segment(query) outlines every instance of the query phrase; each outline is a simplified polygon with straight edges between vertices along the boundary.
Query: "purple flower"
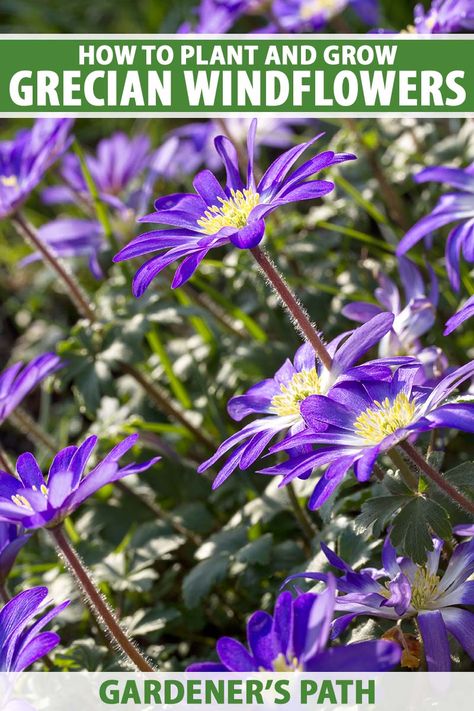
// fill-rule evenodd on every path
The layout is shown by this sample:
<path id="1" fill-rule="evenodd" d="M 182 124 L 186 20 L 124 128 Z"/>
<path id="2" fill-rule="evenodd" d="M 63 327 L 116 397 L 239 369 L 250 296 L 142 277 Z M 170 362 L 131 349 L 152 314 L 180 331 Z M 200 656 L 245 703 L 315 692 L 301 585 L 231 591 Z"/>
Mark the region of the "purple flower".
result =
<path id="1" fill-rule="evenodd" d="M 344 573 L 336 581 L 337 590 L 341 593 L 336 599 L 335 610 L 345 613 L 334 622 L 333 633 L 336 637 L 357 617 L 363 615 L 380 617 L 393 620 L 416 619 L 423 640 L 426 659 L 429 671 L 449 671 L 451 667 L 448 632 L 457 640 L 470 657 L 474 660 L 474 614 L 460 607 L 474 604 L 474 581 L 469 579 L 474 572 L 474 540 L 457 545 L 443 574 L 438 571 L 443 543 L 438 539 L 433 540 L 434 550 L 428 553 L 426 565 L 422 566 L 416 564 L 409 558 L 397 557 L 395 550 L 387 536 L 382 551 L 383 569 L 369 568 L 356 572 L 323 543 L 322 548 L 331 565 Z M 324 581 L 327 575 L 319 573 L 305 573 L 289 578 L 302 577 Z"/>
<path id="2" fill-rule="evenodd" d="M 161 458 L 160 457 L 138 464 L 133 463 L 121 468 L 118 461 L 137 441 L 139 435 L 131 435 L 113 448 L 109 454 L 86 475 L 83 474 L 97 442 L 97 437 L 91 436 L 86 439 L 81 446 L 69 446 L 62 450 L 54 457 L 46 482 L 36 460 L 32 454 L 26 453 L 18 458 L 16 468 L 19 479 L 0 471 L 0 520 L 15 523 L 21 523 L 25 529 L 51 528 L 56 526 L 80 506 L 89 497 L 102 487 L 129 475 L 145 471 Z"/>
<path id="3" fill-rule="evenodd" d="M 19 208 L 42 179 L 45 173 L 57 159 L 66 149 L 68 145 L 68 134 L 73 122 L 69 119 L 38 119 L 30 130 L 20 130 L 13 140 L 0 142 L 0 218 L 4 218 L 12 214 Z"/>
<path id="4" fill-rule="evenodd" d="M 44 627 L 68 605 L 69 600 L 52 609 L 34 622 L 34 618 L 45 609 L 44 601 L 48 593 L 47 587 L 37 587 L 21 592 L 10 600 L 0 611 L 0 672 L 21 672 L 55 648 L 60 641 L 59 636 L 53 632 L 43 632 Z"/>
<path id="5" fill-rule="evenodd" d="M 24 534 L 22 528 L 14 524 L 0 522 L 0 583 L 4 583 L 9 574 L 17 556 L 21 548 L 28 540 L 29 536 Z"/>
<path id="6" fill-rule="evenodd" d="M 433 0 L 430 9 L 426 12 L 422 4 L 415 5 L 414 17 L 416 32 L 420 34 L 429 34 L 452 33 L 458 32 L 464 30 L 474 30 L 474 8 L 472 0 Z"/>
<path id="7" fill-rule="evenodd" d="M 453 527 L 453 531 L 456 535 L 469 537 L 474 536 L 474 523 L 472 524 L 461 524 Z"/>
<path id="8" fill-rule="evenodd" d="M 378 314 L 368 323 L 355 330 L 345 341 L 341 336 L 328 345 L 328 351 L 333 360 L 330 372 L 316 361 L 315 353 L 307 342 L 297 350 L 293 363 L 288 358 L 274 376 L 253 386 L 243 395 L 233 397 L 228 404 L 228 411 L 233 420 L 240 421 L 252 413 L 259 416 L 221 444 L 214 455 L 199 467 L 198 472 L 202 473 L 212 466 L 225 454 L 234 449 L 213 483 L 213 489 L 222 484 L 238 466 L 242 470 L 247 469 L 254 463 L 277 434 L 288 431 L 292 434 L 302 431 L 306 426 L 299 410 L 305 399 L 314 394 L 326 394 L 339 379 L 350 376 L 354 371 L 353 364 L 388 332 L 393 322 L 393 314 Z M 380 361 L 374 370 L 369 362 L 362 372 L 378 377 L 388 377 L 391 371 L 387 364 L 392 361 Z M 356 368 L 355 372 L 362 373 L 361 368 Z"/>
<path id="9" fill-rule="evenodd" d="M 449 184 L 458 191 L 441 197 L 432 213 L 424 217 L 409 230 L 400 243 L 397 250 L 397 255 L 403 255 L 419 241 L 436 230 L 450 223 L 458 223 L 448 236 L 445 253 L 447 270 L 450 282 L 455 290 L 460 290 L 460 254 L 470 263 L 474 262 L 474 164 L 465 169 L 442 167 L 430 167 L 423 170 L 415 177 L 416 182 L 421 183 L 432 181 Z"/>
<path id="10" fill-rule="evenodd" d="M 378 276 L 379 288 L 374 292 L 380 306 L 364 302 L 356 302 L 349 304 L 342 309 L 342 313 L 348 318 L 362 323 L 366 322 L 376 314 L 386 311 L 393 313 L 395 317 L 391 331 L 380 342 L 379 353 L 380 357 L 403 355 L 417 355 L 422 348 L 418 338 L 431 329 L 435 322 L 435 313 L 438 300 L 438 285 L 433 270 L 429 267 L 431 283 L 429 292 L 427 295 L 421 274 L 414 264 L 408 259 L 401 257 L 399 261 L 399 271 L 405 294 L 406 305 L 403 305 L 399 289 L 391 279 L 381 271 Z"/>
<path id="11" fill-rule="evenodd" d="M 319 449 L 291 458 L 282 464 L 262 471 L 267 474 L 283 475 L 281 486 L 314 468 L 329 465 L 317 483 L 309 502 L 311 510 L 320 507 L 335 490 L 352 466 L 357 480 L 363 483 L 369 479 L 378 456 L 412 435 L 438 428 L 451 428 L 474 433 L 474 404 L 468 402 L 449 400 L 451 393 L 474 375 L 474 361 L 449 373 L 434 387 L 416 385 L 421 364 L 413 363 L 400 366 L 389 379 L 346 379 L 334 386 L 329 395 L 311 395 L 300 406 L 307 429 L 286 439 L 272 448 L 272 452 L 315 444 Z"/>
<path id="12" fill-rule="evenodd" d="M 117 132 L 109 138 L 103 139 L 98 143 L 96 154 L 86 156 L 87 166 L 98 190 L 101 199 L 117 210 L 126 212 L 129 206 L 129 193 L 131 184 L 148 165 L 150 158 L 149 152 L 150 146 L 148 137 L 141 133 L 131 138 L 121 132 Z M 76 155 L 69 154 L 64 157 L 61 167 L 61 175 L 65 183 L 65 186 L 55 186 L 44 190 L 42 195 L 44 202 L 48 204 L 67 203 L 77 203 L 77 195 L 87 200 L 91 197 L 83 173 L 79 159 Z"/>
<path id="13" fill-rule="evenodd" d="M 253 4 L 253 0 L 201 0 L 201 5 L 194 11 L 197 16 L 197 21 L 192 23 L 186 22 L 179 28 L 178 33 L 220 34 L 226 33 L 234 24 L 247 10 Z"/>
<path id="14" fill-rule="evenodd" d="M 193 664 L 186 670 L 192 672 L 288 672 L 305 671 L 309 672 L 382 671 L 393 669 L 400 662 L 401 650 L 398 645 L 387 641 L 369 641 L 346 645 L 328 647 L 335 602 L 335 582 L 333 576 L 327 576 L 327 587 L 321 594 L 305 593 L 294 598 L 289 591 L 280 594 L 276 601 L 273 616 L 260 610 L 252 614 L 247 623 L 247 634 L 248 648 L 234 638 L 224 637 L 219 639 L 216 646 L 220 663 L 208 662 Z"/>
<path id="15" fill-rule="evenodd" d="M 23 367 L 24 363 L 20 362 L 6 368 L 0 375 L 0 424 L 7 418 L 30 392 L 47 377 L 62 367 L 61 359 L 52 353 L 47 353 L 33 359 L 30 363 Z"/>
<path id="16" fill-rule="evenodd" d="M 97 279 L 103 278 L 103 273 L 99 261 L 98 256 L 107 246 L 102 227 L 97 221 L 74 218 L 58 218 L 42 226 L 38 230 L 39 237 L 61 258 L 87 257 L 91 274 Z M 19 266 L 22 267 L 42 259 L 42 257 L 38 252 L 34 252 L 19 262 Z"/>
<path id="17" fill-rule="evenodd" d="M 275 0 L 272 8 L 279 25 L 283 30 L 291 32 L 316 31 L 320 30 L 335 17 L 343 12 L 348 6 L 353 8 L 363 21 L 370 25 L 374 25 L 378 22 L 379 16 L 378 0 Z"/>
<path id="18" fill-rule="evenodd" d="M 215 139 L 216 148 L 226 167 L 227 184 L 224 190 L 210 170 L 203 170 L 194 179 L 195 194 L 179 193 L 160 198 L 155 203 L 155 212 L 144 217 L 139 221 L 170 225 L 171 229 L 159 229 L 140 235 L 115 256 L 114 261 L 122 261 L 146 254 L 166 250 L 165 254 L 152 257 L 137 271 L 133 283 L 133 291 L 136 297 L 140 297 L 159 273 L 173 262 L 182 259 L 173 279 L 172 288 L 179 287 L 190 278 L 210 250 L 231 243 L 241 249 L 249 249 L 259 244 L 263 238 L 265 230 L 265 218 L 279 207 L 293 202 L 318 198 L 334 189 L 334 183 L 321 180 L 306 180 L 322 169 L 355 157 L 349 154 L 336 154 L 330 151 L 317 155 L 289 174 L 292 167 L 303 153 L 316 139 L 291 148 L 272 163 L 257 185 L 254 176 L 254 149 L 257 123 L 253 120 L 248 135 L 248 167 L 245 182 L 241 178 L 236 148 L 228 138 L 220 136 Z"/>
<path id="19" fill-rule="evenodd" d="M 455 330 L 463 323 L 467 320 L 474 316 L 474 296 L 471 296 L 461 309 L 460 309 L 447 321 L 445 326 L 444 335 L 446 336 L 450 334 Z"/>

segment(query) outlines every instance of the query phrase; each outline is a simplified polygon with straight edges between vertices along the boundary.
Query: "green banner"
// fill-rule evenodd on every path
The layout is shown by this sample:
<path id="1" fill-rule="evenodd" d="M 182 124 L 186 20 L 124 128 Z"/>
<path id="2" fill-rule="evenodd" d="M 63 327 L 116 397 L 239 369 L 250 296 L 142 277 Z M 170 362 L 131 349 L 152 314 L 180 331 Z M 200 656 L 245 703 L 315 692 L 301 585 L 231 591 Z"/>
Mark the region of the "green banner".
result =
<path id="1" fill-rule="evenodd" d="M 169 36 L 113 36 L 22 35 L 0 37 L 0 113 L 4 115 L 32 115 L 54 113 L 64 115 L 197 115 L 259 113 L 310 115 L 407 115 L 463 115 L 474 113 L 474 36 L 363 35 L 331 36 Z"/>

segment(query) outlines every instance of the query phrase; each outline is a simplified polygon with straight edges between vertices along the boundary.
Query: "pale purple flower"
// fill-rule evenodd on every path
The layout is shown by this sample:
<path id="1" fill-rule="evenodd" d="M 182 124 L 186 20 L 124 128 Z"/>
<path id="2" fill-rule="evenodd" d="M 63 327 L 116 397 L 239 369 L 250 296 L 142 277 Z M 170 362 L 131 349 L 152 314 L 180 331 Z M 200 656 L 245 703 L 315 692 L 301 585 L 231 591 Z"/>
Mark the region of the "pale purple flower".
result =
<path id="1" fill-rule="evenodd" d="M 50 652 L 59 644 L 60 638 L 56 633 L 41 631 L 70 603 L 67 601 L 55 607 L 45 614 L 45 599 L 49 593 L 46 587 L 37 587 L 21 592 L 10 600 L 0 611 L 0 672 L 21 672 Z M 34 620 L 39 614 L 43 615 L 36 620 Z"/>
<path id="2" fill-rule="evenodd" d="M 18 479 L 4 472 L 0 472 L 0 520 L 21 524 L 26 529 L 51 528 L 58 525 L 87 499 L 104 486 L 130 475 L 140 473 L 148 469 L 161 458 L 158 457 L 138 464 L 134 463 L 121 467 L 119 461 L 136 443 L 139 435 L 131 435 L 117 445 L 86 476 L 85 471 L 97 442 L 97 437 L 91 435 L 79 446 L 69 446 L 62 450 L 54 457 L 46 481 L 34 456 L 27 452 L 18 458 L 16 467 Z"/>
<path id="3" fill-rule="evenodd" d="M 382 640 L 365 641 L 347 645 L 329 646 L 331 626 L 335 604 L 335 584 L 333 576 L 328 575 L 326 588 L 321 594 L 303 593 L 294 598 L 290 592 L 282 592 L 276 600 L 273 616 L 261 610 L 253 613 L 247 622 L 247 637 L 248 647 L 233 638 L 223 637 L 218 640 L 216 648 L 220 661 L 196 663 L 188 667 L 187 671 L 204 673 L 213 672 L 343 672 L 348 671 L 369 672 L 390 670 L 399 664 L 402 649 L 397 644 Z"/>
<path id="4" fill-rule="evenodd" d="M 446 336 L 450 334 L 466 321 L 474 316 L 474 296 L 471 296 L 461 309 L 460 309 L 447 321 L 445 326 L 444 335 Z"/>
<path id="5" fill-rule="evenodd" d="M 310 509 L 319 508 L 335 490 L 352 467 L 358 481 L 365 482 L 369 480 L 378 457 L 405 439 L 433 429 L 449 428 L 474 433 L 474 403 L 451 398 L 452 393 L 464 382 L 474 376 L 474 361 L 449 373 L 433 387 L 418 385 L 419 371 L 423 366 L 418 363 L 402 364 L 389 379 L 372 378 L 348 379 L 336 384 L 328 395 L 311 395 L 303 401 L 300 408 L 307 429 L 287 438 L 269 450 L 274 452 L 313 445 L 318 448 L 291 458 L 285 462 L 262 471 L 266 474 L 283 475 L 281 486 L 314 469 L 329 465 L 317 483 L 309 502 Z"/>
<path id="6" fill-rule="evenodd" d="M 353 320 L 364 323 L 375 315 L 384 311 L 389 311 L 395 315 L 392 329 L 380 342 L 379 353 L 380 357 L 403 355 L 418 355 L 422 349 L 422 345 L 418 339 L 432 328 L 435 322 L 435 316 L 439 293 L 437 281 L 432 269 L 428 266 L 430 277 L 430 286 L 429 291 L 425 286 L 420 272 L 414 264 L 408 259 L 400 257 L 398 265 L 405 296 L 405 304 L 396 284 L 381 270 L 378 275 L 379 287 L 375 290 L 375 295 L 380 305 L 366 302 L 354 302 L 345 306 L 341 311 L 345 316 Z"/>
<path id="7" fill-rule="evenodd" d="M 457 535 L 461 536 L 470 537 L 474 536 L 474 523 L 469 524 L 461 524 L 453 527 L 453 532 Z"/>
<path id="8" fill-rule="evenodd" d="M 348 7 L 352 8 L 366 24 L 373 25 L 377 24 L 379 17 L 379 7 L 378 0 L 274 0 L 272 10 L 279 27 L 284 31 L 291 32 L 318 31 L 325 27 L 332 19 L 340 14 Z"/>
<path id="9" fill-rule="evenodd" d="M 69 132 L 73 122 L 69 119 L 50 119 L 45 118 L 36 120 L 32 128 L 19 131 L 13 140 L 0 142 L 0 220 L 16 212 L 43 178 L 46 172 L 68 147 L 69 143 Z"/>
<path id="10" fill-rule="evenodd" d="M 472 0 L 433 0 L 430 8 L 427 12 L 421 3 L 416 5 L 414 13 L 414 19 L 416 32 L 420 34 L 434 34 L 453 33 L 470 30 L 474 30 L 474 5 Z"/>
<path id="11" fill-rule="evenodd" d="M 441 196 L 433 212 L 420 220 L 409 230 L 400 243 L 397 250 L 397 255 L 402 255 L 409 251 L 415 244 L 432 233 L 449 224 L 457 223 L 448 236 L 445 254 L 447 271 L 450 282 L 454 289 L 458 291 L 460 287 L 460 258 L 461 252 L 468 263 L 474 263 L 474 164 L 464 169 L 445 167 L 428 167 L 415 176 L 415 181 L 421 183 L 432 181 L 450 184 L 455 191 Z"/>
<path id="12" fill-rule="evenodd" d="M 357 572 L 325 545 L 321 543 L 322 549 L 332 566 L 343 572 L 336 582 L 339 593 L 334 610 L 345 613 L 334 622 L 333 635 L 337 636 L 358 616 L 380 617 L 392 620 L 416 619 L 421 635 L 429 671 L 450 671 L 451 662 L 448 633 L 454 637 L 474 661 L 474 613 L 463 608 L 474 605 L 474 580 L 470 580 L 474 570 L 474 540 L 458 544 L 452 554 L 444 573 L 438 571 L 443 542 L 437 538 L 433 539 L 433 551 L 427 553 L 426 565 L 420 566 L 407 557 L 397 557 L 396 551 L 387 536 L 382 551 L 382 569 L 366 568 Z M 327 574 L 310 572 L 291 576 L 288 581 L 299 577 L 326 581 Z"/>
<path id="13" fill-rule="evenodd" d="M 254 173 L 254 149 L 257 123 L 253 120 L 248 135 L 248 164 L 246 177 L 242 180 L 236 148 L 226 136 L 218 136 L 215 141 L 216 148 L 224 163 L 227 175 L 227 182 L 224 190 L 211 171 L 203 170 L 194 179 L 195 194 L 179 193 L 159 198 L 155 203 L 155 212 L 142 218 L 140 222 L 149 222 L 159 225 L 170 225 L 171 229 L 157 229 L 139 236 L 122 249 L 113 259 L 118 262 L 157 252 L 166 252 L 147 260 L 138 270 L 133 281 L 133 293 L 138 299 L 160 272 L 175 261 L 182 260 L 172 282 L 172 288 L 179 287 L 191 277 L 210 250 L 231 243 L 241 249 L 251 249 L 262 241 L 265 231 L 265 219 L 279 207 L 295 202 L 319 198 L 333 190 L 335 184 L 324 180 L 310 179 L 314 174 L 333 165 L 356 158 L 351 154 L 336 154 L 332 151 L 327 151 L 312 158 L 290 173 L 292 167 L 303 153 L 316 139 L 291 148 L 272 163 L 257 184 Z"/>
<path id="14" fill-rule="evenodd" d="M 193 11 L 196 16 L 196 21 L 186 22 L 178 29 L 178 33 L 185 34 L 191 33 L 208 34 L 225 34 L 235 23 L 252 5 L 254 0 L 201 0 L 199 7 Z"/>
<path id="15" fill-rule="evenodd" d="M 99 262 L 99 254 L 108 247 L 101 224 L 94 220 L 64 217 L 56 219 L 38 228 L 38 234 L 42 241 L 46 243 L 59 258 L 87 258 L 90 271 L 97 280 L 103 277 L 103 272 Z M 19 267 L 24 267 L 31 263 L 41 260 L 42 256 L 38 252 L 34 252 L 19 262 Z"/>
<path id="16" fill-rule="evenodd" d="M 35 358 L 25 365 L 20 361 L 6 368 L 0 375 L 0 424 L 8 417 L 29 393 L 47 377 L 55 372 L 62 367 L 62 363 L 58 356 L 51 353 L 46 353 Z"/>

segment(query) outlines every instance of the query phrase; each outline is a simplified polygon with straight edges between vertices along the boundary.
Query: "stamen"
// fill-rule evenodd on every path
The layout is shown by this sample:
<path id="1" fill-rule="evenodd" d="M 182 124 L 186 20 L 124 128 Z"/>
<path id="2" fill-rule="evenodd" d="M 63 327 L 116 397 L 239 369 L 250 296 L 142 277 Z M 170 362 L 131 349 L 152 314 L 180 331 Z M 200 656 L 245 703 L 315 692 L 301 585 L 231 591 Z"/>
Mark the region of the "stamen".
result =
<path id="1" fill-rule="evenodd" d="M 376 444 L 380 442 L 387 436 L 394 433 L 410 424 L 414 418 L 416 410 L 416 405 L 414 401 L 409 399 L 405 393 L 399 393 L 392 403 L 387 396 L 382 402 L 374 401 L 375 407 L 366 409 L 366 411 L 359 415 L 354 424 L 354 428 L 357 434 L 365 440 L 370 443 Z"/>
<path id="2" fill-rule="evenodd" d="M 321 382 L 315 367 L 308 370 L 304 370 L 295 374 L 289 383 L 280 385 L 281 394 L 276 395 L 272 398 L 270 410 L 279 416 L 300 415 L 300 403 L 309 396 L 315 394 L 321 394 Z"/>
<path id="3" fill-rule="evenodd" d="M 423 567 L 418 567 L 417 572 L 416 570 L 412 592 L 412 597 L 411 602 L 414 608 L 419 609 L 424 609 L 429 608 L 435 597 L 437 596 L 440 579 L 437 575 L 431 574 Z"/>
<path id="4" fill-rule="evenodd" d="M 33 511 L 33 508 L 30 503 L 24 496 L 20 494 L 16 494 L 11 497 L 12 502 L 18 506 L 29 509 L 29 510 Z"/>
<path id="5" fill-rule="evenodd" d="M 250 212 L 259 204 L 260 195 L 249 188 L 242 191 L 231 190 L 231 197 L 226 200 L 219 198 L 220 206 L 215 205 L 209 208 L 197 222 L 205 234 L 212 235 L 216 233 L 224 227 L 235 227 L 239 229 L 246 226 Z"/>
<path id="6" fill-rule="evenodd" d="M 289 663 L 285 657 L 281 652 L 272 663 L 273 669 L 276 672 L 290 672 L 303 671 L 303 666 L 295 656 Z"/>
<path id="7" fill-rule="evenodd" d="M 3 176 L 0 176 L 0 183 L 5 187 L 18 187 L 18 181 L 16 176 L 15 175 L 5 176 L 1 175 Z"/>
<path id="8" fill-rule="evenodd" d="M 332 17 L 339 13 L 344 7 L 344 0 L 307 0 L 301 5 L 300 12 L 300 18 L 307 21 L 325 10 L 328 17 Z"/>

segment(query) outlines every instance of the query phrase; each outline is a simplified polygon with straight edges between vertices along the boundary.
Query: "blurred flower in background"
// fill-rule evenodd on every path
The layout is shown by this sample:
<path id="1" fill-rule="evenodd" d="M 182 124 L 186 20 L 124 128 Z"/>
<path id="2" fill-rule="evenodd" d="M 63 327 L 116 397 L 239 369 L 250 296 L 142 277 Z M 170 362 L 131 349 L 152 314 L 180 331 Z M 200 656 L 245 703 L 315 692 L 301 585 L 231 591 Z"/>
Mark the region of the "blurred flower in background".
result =
<path id="1" fill-rule="evenodd" d="M 0 375 L 0 424 L 7 418 L 30 392 L 47 377 L 57 371 L 63 365 L 59 357 L 51 353 L 46 353 L 35 358 L 25 365 L 20 361 L 6 368 Z"/>

